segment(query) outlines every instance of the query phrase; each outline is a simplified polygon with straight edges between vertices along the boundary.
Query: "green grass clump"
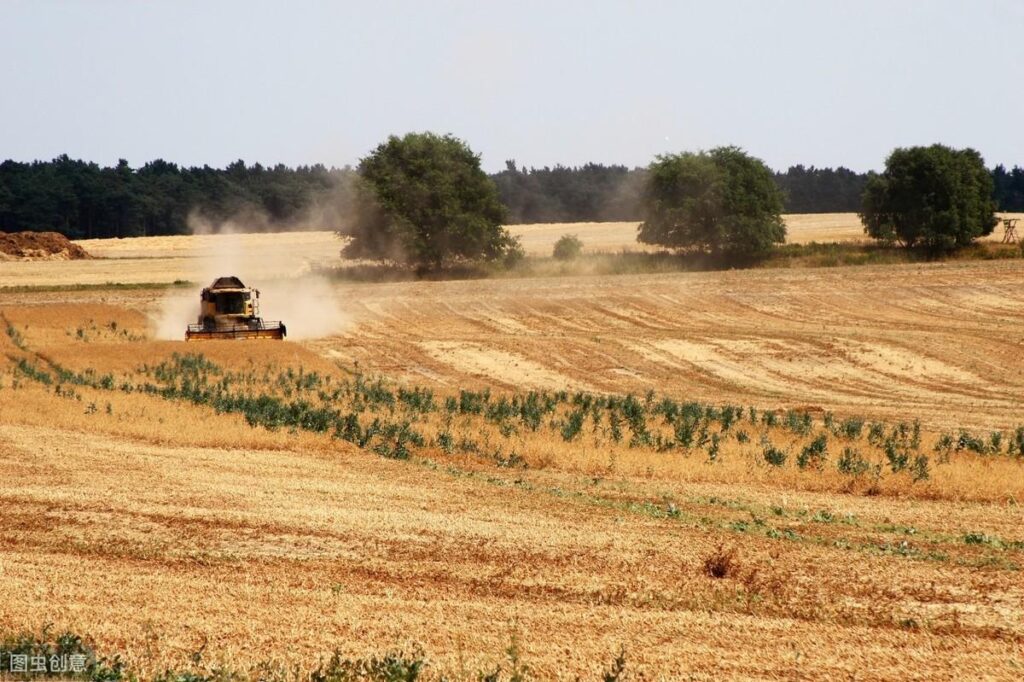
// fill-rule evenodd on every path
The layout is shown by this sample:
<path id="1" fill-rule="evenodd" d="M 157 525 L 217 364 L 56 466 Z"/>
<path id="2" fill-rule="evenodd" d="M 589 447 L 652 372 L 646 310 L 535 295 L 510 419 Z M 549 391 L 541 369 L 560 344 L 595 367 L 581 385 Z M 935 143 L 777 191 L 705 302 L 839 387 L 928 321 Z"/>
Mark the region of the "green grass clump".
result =
<path id="1" fill-rule="evenodd" d="M 85 680 L 92 682 L 118 682 L 128 678 L 119 657 L 110 660 L 99 657 L 89 641 L 71 632 L 54 634 L 48 625 L 40 632 L 27 632 L 7 636 L 0 640 L 0 675 L 9 676 L 15 679 L 42 678 L 51 679 L 55 678 Z"/>

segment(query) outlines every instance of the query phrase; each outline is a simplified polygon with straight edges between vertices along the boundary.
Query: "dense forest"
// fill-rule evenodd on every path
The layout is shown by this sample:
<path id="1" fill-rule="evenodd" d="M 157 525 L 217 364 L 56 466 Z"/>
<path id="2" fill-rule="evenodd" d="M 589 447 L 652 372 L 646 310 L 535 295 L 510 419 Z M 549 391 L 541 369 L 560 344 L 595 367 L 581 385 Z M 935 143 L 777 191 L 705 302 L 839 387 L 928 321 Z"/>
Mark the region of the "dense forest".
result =
<path id="1" fill-rule="evenodd" d="M 354 171 L 317 165 L 300 167 L 248 165 L 239 160 L 223 169 L 181 166 L 158 159 L 133 170 L 125 160 L 110 168 L 62 156 L 52 161 L 23 163 L 8 160 L 0 164 L 0 231 L 53 230 L 74 238 L 143 236 L 188 233 L 187 218 L 194 212 L 216 222 L 240 214 L 259 215 L 262 219 L 246 222 L 254 229 L 285 229 L 304 226 L 331 227 L 323 221 L 307 222 L 312 207 L 336 209 L 316 214 L 336 217 L 344 214 L 345 190 Z M 646 169 L 592 163 L 577 167 L 524 168 L 509 160 L 504 170 L 492 175 L 512 223 L 640 220 L 640 196 Z M 799 165 L 774 175 L 786 198 L 787 213 L 844 212 L 857 210 L 868 175 L 841 168 L 818 168 Z M 1024 212 L 1024 169 L 998 166 L 992 171 L 999 210 Z"/>
<path id="2" fill-rule="evenodd" d="M 158 159 L 134 170 L 123 159 L 115 167 L 104 167 L 62 156 L 49 162 L 20 163 L 8 160 L 0 165 L 0 231 L 53 230 L 74 238 L 145 236 L 187 233 L 189 212 L 195 211 L 212 220 L 224 219 L 256 208 L 267 217 L 265 223 L 286 227 L 317 200 L 329 196 L 351 170 L 328 169 L 321 165 L 297 167 L 248 165 L 239 160 L 223 169 L 204 167 L 184 168 Z"/>

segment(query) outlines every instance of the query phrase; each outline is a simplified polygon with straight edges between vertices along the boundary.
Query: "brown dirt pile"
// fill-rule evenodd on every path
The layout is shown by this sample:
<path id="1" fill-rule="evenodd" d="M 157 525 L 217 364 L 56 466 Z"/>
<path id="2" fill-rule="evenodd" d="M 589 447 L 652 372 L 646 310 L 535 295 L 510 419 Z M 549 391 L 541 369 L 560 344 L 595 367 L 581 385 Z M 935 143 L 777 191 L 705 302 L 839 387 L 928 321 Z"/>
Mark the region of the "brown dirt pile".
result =
<path id="1" fill-rule="evenodd" d="M 93 257 L 81 247 L 67 239 L 64 235 L 54 232 L 27 232 L 4 233 L 0 231 L 0 261 L 21 260 L 74 260 L 89 259 Z"/>

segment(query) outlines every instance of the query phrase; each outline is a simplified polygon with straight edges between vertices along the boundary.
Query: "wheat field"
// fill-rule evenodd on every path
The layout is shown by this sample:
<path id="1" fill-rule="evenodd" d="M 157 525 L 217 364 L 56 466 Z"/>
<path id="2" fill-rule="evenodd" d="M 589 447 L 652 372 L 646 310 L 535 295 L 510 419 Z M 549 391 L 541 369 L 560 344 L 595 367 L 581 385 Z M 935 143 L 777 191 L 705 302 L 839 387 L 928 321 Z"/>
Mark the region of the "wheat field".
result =
<path id="1" fill-rule="evenodd" d="M 290 287 L 264 288 L 264 313 L 284 319 L 297 336 L 326 307 L 344 312 L 327 331 L 299 341 L 186 343 L 160 332 L 170 310 L 190 322 L 179 302 L 192 290 L 108 287 L 0 292 L 0 632 L 38 631 L 48 624 L 86 634 L 146 675 L 185 665 L 201 650 L 206 662 L 246 670 L 270 659 L 307 669 L 332 650 L 359 657 L 396 649 L 423 651 L 431 675 L 465 680 L 504 664 L 512 641 L 537 679 L 596 679 L 621 649 L 633 679 L 956 679 L 1019 679 L 1024 669 L 1024 459 L 1014 447 L 1023 421 L 1024 268 L 1018 260 L 834 268 L 403 283 L 307 283 L 317 259 L 336 258 L 337 244 L 302 233 L 235 239 L 230 263 L 216 263 L 217 237 L 139 239 L 85 247 L 111 257 L 93 262 L 3 264 L 2 285 L 199 281 L 217 266 L 247 279 L 289 279 Z M 564 227 L 523 227 L 524 243 L 540 252 Z M 841 231 L 842 219 L 797 217 L 807 230 Z M 315 291 L 319 308 L 302 305 L 303 291 Z"/>
<path id="2" fill-rule="evenodd" d="M 258 234 L 212 234 L 204 235 L 82 240 L 75 242 L 97 258 L 71 262 L 7 262 L 0 271 L 0 287 L 14 287 L 158 283 L 206 280 L 218 275 L 225 267 L 263 279 L 292 278 L 320 269 L 359 262 L 339 260 L 339 252 L 343 244 L 332 232 L 310 232 Z M 520 239 L 526 253 L 532 256 L 550 256 L 555 242 L 564 234 L 577 234 L 584 243 L 584 252 L 591 254 L 652 251 L 657 249 L 636 243 L 637 222 L 614 222 L 610 223 L 557 223 L 509 226 L 509 232 Z M 865 239 L 862 227 L 855 213 L 797 214 L 784 216 L 788 231 L 787 242 L 797 244 L 816 242 L 857 242 Z M 998 227 L 986 240 L 997 241 L 1002 238 L 1002 228 Z M 1022 218 L 1024 214 L 1000 214 L 1004 217 Z"/>

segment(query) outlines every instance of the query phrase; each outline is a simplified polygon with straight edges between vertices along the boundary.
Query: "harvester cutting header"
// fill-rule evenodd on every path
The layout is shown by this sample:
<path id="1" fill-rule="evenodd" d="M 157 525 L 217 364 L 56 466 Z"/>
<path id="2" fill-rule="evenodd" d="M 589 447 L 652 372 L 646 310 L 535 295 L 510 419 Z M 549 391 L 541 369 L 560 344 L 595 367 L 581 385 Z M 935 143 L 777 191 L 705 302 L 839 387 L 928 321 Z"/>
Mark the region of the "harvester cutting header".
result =
<path id="1" fill-rule="evenodd" d="M 286 327 L 282 321 L 264 321 L 259 315 L 259 291 L 245 286 L 236 276 L 218 278 L 208 287 L 201 291 L 201 307 L 197 324 L 188 325 L 186 332 L 186 340 L 235 339 L 257 339 L 261 338 L 282 339 L 286 336 Z"/>

